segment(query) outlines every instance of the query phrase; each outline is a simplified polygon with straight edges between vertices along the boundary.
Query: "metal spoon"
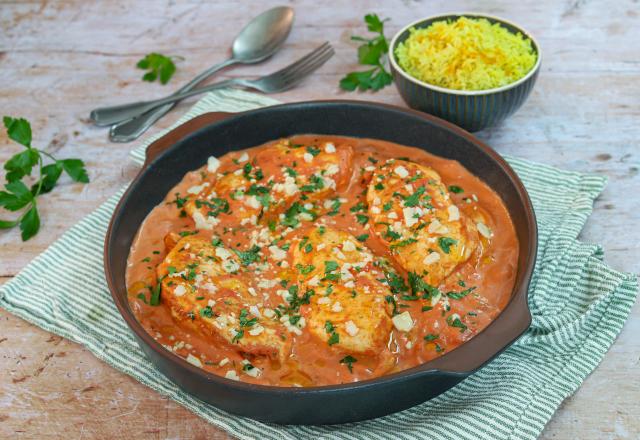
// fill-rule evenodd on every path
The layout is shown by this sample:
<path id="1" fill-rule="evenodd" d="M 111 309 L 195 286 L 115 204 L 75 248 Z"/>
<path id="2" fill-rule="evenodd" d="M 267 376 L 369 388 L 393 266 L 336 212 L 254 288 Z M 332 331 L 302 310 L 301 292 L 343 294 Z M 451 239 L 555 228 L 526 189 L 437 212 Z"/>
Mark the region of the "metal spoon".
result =
<path id="1" fill-rule="evenodd" d="M 236 64 L 248 64 L 257 63 L 270 57 L 280 48 L 290 32 L 293 23 L 294 13 L 293 9 L 289 7 L 276 7 L 264 12 L 255 18 L 243 28 L 233 42 L 231 58 L 206 70 L 173 94 L 175 95 L 192 90 L 198 84 L 222 68 Z M 108 115 L 101 112 L 106 109 L 93 110 L 90 117 L 97 125 L 109 125 L 121 121 L 110 130 L 110 139 L 116 142 L 127 142 L 137 138 L 173 107 L 176 103 L 170 103 L 146 113 L 132 120 L 127 120 L 126 114 L 119 118 L 117 114 L 112 112 Z"/>

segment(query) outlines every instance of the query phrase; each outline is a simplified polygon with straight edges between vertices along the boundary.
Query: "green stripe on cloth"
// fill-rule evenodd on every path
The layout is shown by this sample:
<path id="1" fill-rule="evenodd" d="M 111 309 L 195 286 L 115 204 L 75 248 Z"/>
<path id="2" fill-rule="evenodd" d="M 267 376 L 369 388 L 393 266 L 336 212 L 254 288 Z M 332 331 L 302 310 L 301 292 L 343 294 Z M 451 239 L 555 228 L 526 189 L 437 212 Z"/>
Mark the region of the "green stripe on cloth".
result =
<path id="1" fill-rule="evenodd" d="M 622 328 L 637 295 L 638 287 L 635 275 L 616 272 L 604 264 L 602 249 L 596 245 L 580 243 L 576 239 L 592 210 L 593 202 L 607 182 L 604 177 L 565 171 L 515 158 L 507 158 L 527 187 L 536 211 L 540 235 L 539 254 L 531 285 L 529 301 L 533 317 L 532 327 L 517 342 L 488 365 L 445 393 L 430 401 L 400 413 L 369 421 L 337 426 L 282 426 L 266 424 L 227 414 L 184 393 L 149 364 L 113 304 L 104 279 L 102 248 L 108 222 L 123 189 L 68 231 L 13 279 L 0 288 L 0 306 L 32 323 L 83 345 L 99 358 L 187 408 L 209 422 L 242 439 L 288 439 L 311 438 L 336 439 L 532 439 L 537 437 L 562 401 L 572 394 L 599 363 Z M 207 111 L 241 111 L 278 103 L 269 98 L 244 92 L 224 90 L 206 95 L 177 124 Z M 139 164 L 143 163 L 145 148 L 162 133 L 148 140 L 132 152 L 132 158 Z"/>

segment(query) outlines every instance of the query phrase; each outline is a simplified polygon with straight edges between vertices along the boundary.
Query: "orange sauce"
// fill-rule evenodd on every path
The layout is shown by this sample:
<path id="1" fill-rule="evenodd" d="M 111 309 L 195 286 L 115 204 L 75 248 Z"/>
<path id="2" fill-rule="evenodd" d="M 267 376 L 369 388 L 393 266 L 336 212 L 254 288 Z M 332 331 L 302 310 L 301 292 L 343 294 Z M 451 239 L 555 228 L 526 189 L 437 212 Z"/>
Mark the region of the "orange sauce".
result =
<path id="1" fill-rule="evenodd" d="M 414 331 L 407 333 L 392 330 L 386 350 L 374 356 L 359 356 L 351 371 L 340 361 L 345 355 L 313 337 L 308 331 L 303 330 L 301 335 L 293 335 L 292 352 L 284 366 L 270 359 L 251 359 L 252 364 L 261 369 L 259 377 L 242 376 L 241 380 L 253 383 L 286 386 L 315 386 L 366 380 L 419 365 L 453 350 L 485 328 L 509 302 L 515 281 L 519 246 L 513 224 L 503 201 L 489 186 L 465 169 L 460 163 L 432 155 L 422 150 L 383 141 L 332 136 L 301 135 L 290 138 L 292 143 L 307 144 L 331 142 L 338 145 L 347 141 L 354 149 L 351 178 L 336 195 L 347 200 L 341 207 L 341 214 L 331 216 L 330 225 L 355 235 L 370 234 L 366 244 L 374 254 L 393 259 L 388 250 L 375 236 L 370 226 L 355 222 L 352 215 L 341 215 L 358 202 L 367 185 L 361 176 L 361 169 L 371 165 L 370 156 L 381 161 L 392 158 L 406 158 L 437 170 L 446 186 L 458 186 L 464 190 L 450 195 L 464 216 L 480 211 L 493 234 L 470 259 L 458 267 L 438 288 L 443 292 L 462 290 L 460 286 L 475 287 L 474 293 L 463 298 L 439 303 L 431 310 L 423 311 L 423 301 L 398 301 L 402 308 L 417 318 Z M 201 182 L 203 168 L 187 174 L 167 195 L 165 201 L 152 210 L 141 226 L 130 251 L 126 276 L 130 305 L 139 322 L 155 339 L 180 356 L 200 359 L 204 369 L 223 376 L 232 367 L 238 367 L 246 356 L 220 338 L 206 337 L 174 321 L 168 308 L 163 305 L 153 306 L 138 297 L 142 287 L 155 284 L 155 270 L 167 254 L 163 240 L 171 232 L 195 230 L 192 218 L 180 214 L 180 210 L 174 202 L 177 194 L 184 195 L 187 189 Z M 227 230 L 223 221 L 212 231 L 198 231 L 197 235 L 208 238 L 216 233 L 229 247 L 240 248 L 248 246 L 250 235 L 245 228 Z M 466 329 L 453 326 L 446 319 L 443 307 L 465 319 Z M 220 158 L 221 164 L 230 163 L 229 156 L 238 157 L 240 152 L 232 152 Z M 273 143 L 245 150 L 252 155 Z M 272 157 L 273 164 L 261 164 L 265 168 L 272 166 L 277 169 L 280 158 Z"/>

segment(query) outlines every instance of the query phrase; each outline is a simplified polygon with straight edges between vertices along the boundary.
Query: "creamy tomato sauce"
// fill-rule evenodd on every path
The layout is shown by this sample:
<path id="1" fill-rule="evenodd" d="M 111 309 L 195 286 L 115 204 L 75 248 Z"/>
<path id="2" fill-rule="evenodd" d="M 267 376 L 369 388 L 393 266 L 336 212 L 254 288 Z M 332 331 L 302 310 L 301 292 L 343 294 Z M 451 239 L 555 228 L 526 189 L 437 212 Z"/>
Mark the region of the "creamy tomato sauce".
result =
<path id="1" fill-rule="evenodd" d="M 438 157 L 418 149 L 377 140 L 327 136 L 303 135 L 289 138 L 290 145 L 303 148 L 350 148 L 349 162 L 340 156 L 338 166 L 346 177 L 325 195 L 315 202 L 319 209 L 312 219 L 303 213 L 297 224 L 282 225 L 290 210 L 277 213 L 267 222 L 267 215 L 240 220 L 234 199 L 229 208 L 214 200 L 215 208 L 223 212 L 208 229 L 199 227 L 185 210 L 186 201 L 204 187 L 260 157 L 246 177 L 245 194 L 250 182 L 268 183 L 274 170 L 255 177 L 253 171 L 283 169 L 283 155 L 259 155 L 277 141 L 243 151 L 231 152 L 213 163 L 219 168 L 211 174 L 205 166 L 186 175 L 148 216 L 139 229 L 129 255 L 126 278 L 130 305 L 138 320 L 149 333 L 169 350 L 212 373 L 247 382 L 285 386 L 313 386 L 361 381 L 413 367 L 450 352 L 485 328 L 509 302 L 517 272 L 518 244 L 514 227 L 504 203 L 494 191 L 457 162 Z M 377 225 L 372 224 L 366 193 L 377 171 L 390 158 L 428 166 L 438 173 L 461 217 L 468 219 L 478 242 L 469 258 L 457 265 L 438 285 L 412 289 L 408 270 L 400 264 Z M 383 333 L 384 346 L 374 352 L 354 352 L 331 343 L 334 336 L 333 323 L 327 320 L 326 336 L 319 337 L 310 330 L 312 307 L 321 307 L 314 301 L 303 303 L 295 310 L 281 293 L 296 284 L 298 275 L 307 266 L 293 262 L 291 243 L 303 249 L 301 234 L 318 227 L 348 232 L 361 249 L 389 262 L 397 277 L 381 277 L 381 285 L 393 291 L 378 301 L 393 322 L 392 327 L 376 326 Z M 232 250 L 259 252 L 255 262 L 245 268 L 241 263 L 233 274 L 252 286 L 261 301 L 258 306 L 230 316 L 234 319 L 233 341 L 202 329 L 201 315 L 218 319 L 224 295 L 233 295 L 233 291 L 194 288 L 190 301 L 201 304 L 185 316 L 178 316 L 167 300 L 178 291 L 159 284 L 159 280 L 176 274 L 168 273 L 165 258 L 180 236 L 199 237 Z M 276 336 L 287 342 L 285 359 L 243 351 L 237 340 L 240 329 L 245 337 L 267 319 L 280 320 L 286 312 L 285 330 Z M 343 342 L 351 333 L 364 335 L 364 330 L 354 326 L 351 317 L 344 316 Z M 434 247 L 442 257 L 448 257 L 447 241 L 434 240 Z M 299 293 L 311 291 L 310 295 L 331 297 L 325 290 L 300 286 Z M 256 247 L 256 230 L 268 229 L 269 238 Z M 275 264 L 273 245 L 282 250 L 284 257 Z M 402 251 L 403 242 L 397 241 L 395 250 Z M 311 246 L 310 256 L 319 251 Z M 334 310 L 339 307 L 326 301 Z"/>

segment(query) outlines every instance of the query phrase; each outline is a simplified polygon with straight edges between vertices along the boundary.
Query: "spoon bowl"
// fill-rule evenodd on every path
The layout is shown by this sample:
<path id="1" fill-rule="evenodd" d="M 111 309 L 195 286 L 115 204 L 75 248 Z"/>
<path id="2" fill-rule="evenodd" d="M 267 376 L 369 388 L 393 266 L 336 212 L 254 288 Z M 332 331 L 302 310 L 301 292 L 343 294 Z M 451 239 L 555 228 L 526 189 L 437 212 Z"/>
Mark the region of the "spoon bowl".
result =
<path id="1" fill-rule="evenodd" d="M 289 7 L 281 6 L 270 9 L 261 14 L 245 26 L 237 36 L 232 45 L 232 58 L 238 62 L 247 64 L 260 62 L 272 56 L 280 47 L 287 38 L 290 32 L 292 26 L 294 15 L 293 9 Z"/>

